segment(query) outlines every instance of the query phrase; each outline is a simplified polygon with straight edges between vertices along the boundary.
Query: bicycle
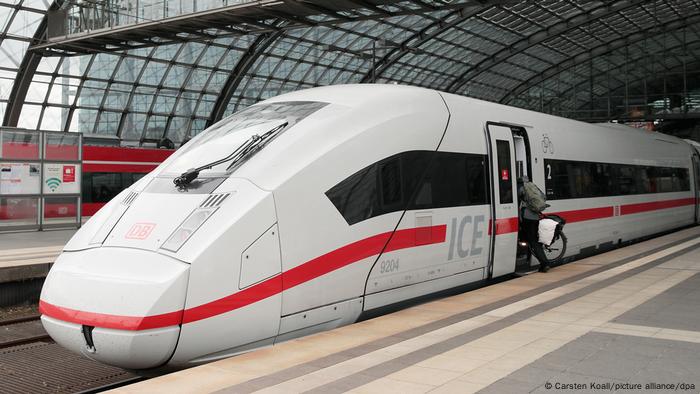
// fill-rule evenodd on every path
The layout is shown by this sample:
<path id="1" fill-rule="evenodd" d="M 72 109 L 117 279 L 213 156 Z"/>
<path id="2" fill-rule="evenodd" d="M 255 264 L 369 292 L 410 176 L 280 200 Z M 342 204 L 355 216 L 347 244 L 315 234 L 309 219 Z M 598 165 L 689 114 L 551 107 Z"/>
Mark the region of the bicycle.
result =
<path id="1" fill-rule="evenodd" d="M 559 223 L 557 224 L 552 242 L 548 245 L 538 242 L 534 245 L 530 245 L 530 249 L 535 256 L 539 258 L 544 257 L 546 260 L 546 265 L 551 266 L 560 262 L 566 252 L 567 244 L 568 240 L 562 229 L 566 223 L 566 220 L 558 215 L 540 213 L 540 219 L 550 219 Z M 534 247 L 541 247 L 542 253 L 536 253 Z"/>

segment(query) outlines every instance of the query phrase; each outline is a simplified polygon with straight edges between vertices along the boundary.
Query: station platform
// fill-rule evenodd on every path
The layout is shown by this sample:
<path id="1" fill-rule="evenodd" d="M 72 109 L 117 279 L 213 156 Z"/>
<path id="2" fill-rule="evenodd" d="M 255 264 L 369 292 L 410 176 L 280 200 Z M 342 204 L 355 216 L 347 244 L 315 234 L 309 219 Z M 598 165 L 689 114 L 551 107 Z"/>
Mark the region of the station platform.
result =
<path id="1" fill-rule="evenodd" d="M 45 277 L 51 265 L 60 253 L 63 247 L 78 229 L 69 229 L 67 230 L 53 230 L 29 232 L 0 233 L 0 284 L 4 283 Z"/>
<path id="2" fill-rule="evenodd" d="M 576 392 L 625 391 L 664 392 L 671 384 L 677 391 L 698 392 L 700 383 L 700 227 L 694 227 L 554 268 L 547 273 L 535 273 L 445 298 L 438 299 L 375 318 L 230 358 L 166 375 L 114 390 L 119 393 L 280 393 L 299 392 L 322 393 L 350 392 L 361 393 L 492 393 L 527 392 L 544 393 L 570 390 L 577 384 Z"/>

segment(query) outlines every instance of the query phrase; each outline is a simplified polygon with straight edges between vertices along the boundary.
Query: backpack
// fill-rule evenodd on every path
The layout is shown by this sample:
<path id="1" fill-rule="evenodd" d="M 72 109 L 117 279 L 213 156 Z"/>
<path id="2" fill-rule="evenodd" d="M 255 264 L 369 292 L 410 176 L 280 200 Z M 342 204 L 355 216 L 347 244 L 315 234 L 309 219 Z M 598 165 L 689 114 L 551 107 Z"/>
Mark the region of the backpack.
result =
<path id="1" fill-rule="evenodd" d="M 527 208 L 536 213 L 540 213 L 549 206 L 546 202 L 546 198 L 544 194 L 534 183 L 530 182 L 526 182 L 522 185 L 523 191 L 523 200 Z"/>

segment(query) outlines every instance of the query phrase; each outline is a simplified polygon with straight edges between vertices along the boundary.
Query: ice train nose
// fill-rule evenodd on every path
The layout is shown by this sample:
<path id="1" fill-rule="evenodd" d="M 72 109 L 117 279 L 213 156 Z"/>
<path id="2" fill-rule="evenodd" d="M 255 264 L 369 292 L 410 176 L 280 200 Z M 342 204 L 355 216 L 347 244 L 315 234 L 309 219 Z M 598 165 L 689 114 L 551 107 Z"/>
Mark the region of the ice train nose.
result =
<path id="1" fill-rule="evenodd" d="M 46 279 L 41 295 L 40 304 L 43 325 L 51 337 L 59 344 L 71 350 L 101 362 L 125 368 L 142 369 L 160 366 L 170 358 L 176 348 L 186 293 L 189 265 L 156 253 L 137 249 L 103 247 L 76 252 L 64 253 L 59 256 Z"/>

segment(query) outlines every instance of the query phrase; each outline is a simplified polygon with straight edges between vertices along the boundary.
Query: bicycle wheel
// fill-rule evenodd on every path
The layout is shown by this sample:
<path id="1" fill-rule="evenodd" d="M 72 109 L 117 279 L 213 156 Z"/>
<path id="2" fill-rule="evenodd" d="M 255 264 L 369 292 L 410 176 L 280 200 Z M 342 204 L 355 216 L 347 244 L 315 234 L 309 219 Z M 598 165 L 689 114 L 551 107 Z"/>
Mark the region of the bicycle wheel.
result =
<path id="1" fill-rule="evenodd" d="M 554 242 L 548 246 L 546 245 L 542 245 L 544 256 L 547 260 L 548 264 L 551 265 L 559 262 L 561 258 L 565 255 L 566 251 L 567 243 L 567 238 L 563 232 L 561 232 L 558 238 L 554 240 Z"/>

